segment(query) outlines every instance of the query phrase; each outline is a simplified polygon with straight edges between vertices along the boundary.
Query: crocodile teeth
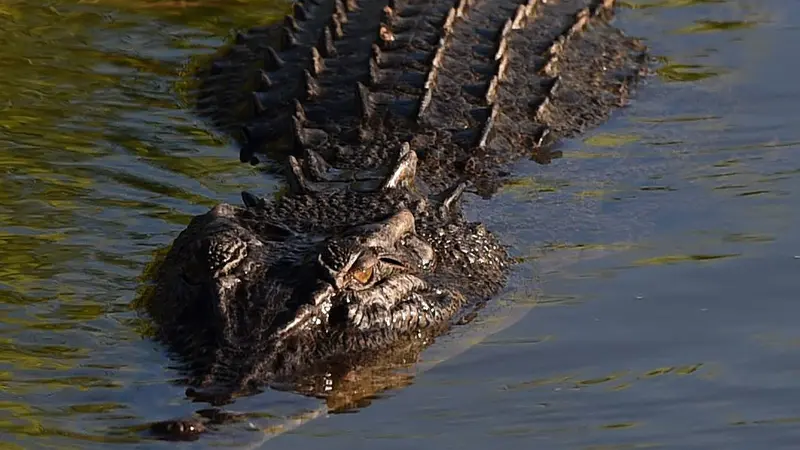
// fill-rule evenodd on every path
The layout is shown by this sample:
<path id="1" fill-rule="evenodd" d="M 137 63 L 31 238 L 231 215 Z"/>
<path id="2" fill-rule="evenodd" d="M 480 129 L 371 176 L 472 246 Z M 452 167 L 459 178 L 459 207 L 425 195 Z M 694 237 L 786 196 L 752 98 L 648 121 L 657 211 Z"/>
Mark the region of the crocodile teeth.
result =
<path id="1" fill-rule="evenodd" d="M 278 55 L 274 48 L 268 46 L 265 53 L 264 62 L 264 68 L 268 71 L 275 71 L 283 67 L 285 63 Z"/>

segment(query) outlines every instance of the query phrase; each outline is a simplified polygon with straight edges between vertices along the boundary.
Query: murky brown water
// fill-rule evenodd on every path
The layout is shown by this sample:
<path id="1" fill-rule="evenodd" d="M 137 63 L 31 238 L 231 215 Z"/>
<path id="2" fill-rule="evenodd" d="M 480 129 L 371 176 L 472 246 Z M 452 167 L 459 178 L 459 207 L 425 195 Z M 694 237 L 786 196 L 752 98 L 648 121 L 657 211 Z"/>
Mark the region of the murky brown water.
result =
<path id="1" fill-rule="evenodd" d="M 424 356 L 427 361 L 445 360 L 419 375 L 411 386 L 392 391 L 359 412 L 316 420 L 269 441 L 269 448 L 593 448 L 795 448 L 800 436 L 800 343 L 798 294 L 800 195 L 800 86 L 794 79 L 800 68 L 794 43 L 800 41 L 800 5 L 792 0 L 629 0 L 617 23 L 630 34 L 643 37 L 662 61 L 658 76 L 647 81 L 629 106 L 606 125 L 562 146 L 566 157 L 549 166 L 519 163 L 514 181 L 493 201 L 471 200 L 470 213 L 483 219 L 529 261 L 518 268 L 514 282 L 479 322 L 442 340 Z M 145 265 L 177 235 L 189 218 L 219 201 L 237 202 L 240 189 L 270 192 L 276 183 L 239 161 L 236 149 L 222 136 L 217 136 L 188 108 L 186 73 L 222 43 L 230 30 L 254 25 L 282 14 L 287 7 L 262 1 L 73 1 L 1 0 L 0 7 L 0 385 L 1 448 L 165 447 L 173 444 L 144 440 L 132 427 L 147 421 L 185 415 L 198 407 L 187 402 L 164 350 L 144 337 L 148 326 L 130 309 Z M 234 404 L 236 410 L 257 412 L 256 426 L 319 404 L 297 395 L 269 392 Z M 241 423 L 219 431 L 193 445 L 235 447 L 262 442 L 263 434 Z"/>

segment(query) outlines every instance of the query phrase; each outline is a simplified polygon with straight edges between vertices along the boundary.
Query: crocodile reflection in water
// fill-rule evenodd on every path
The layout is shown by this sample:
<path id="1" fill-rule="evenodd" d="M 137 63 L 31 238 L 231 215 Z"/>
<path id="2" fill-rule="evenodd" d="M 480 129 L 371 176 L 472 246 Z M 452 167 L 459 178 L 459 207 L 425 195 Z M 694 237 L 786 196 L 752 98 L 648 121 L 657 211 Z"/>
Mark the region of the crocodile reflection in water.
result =
<path id="1" fill-rule="evenodd" d="M 459 199 L 468 182 L 486 196 L 499 185 L 504 167 L 525 154 L 547 162 L 553 139 L 574 134 L 603 121 L 624 100 L 644 61 L 642 46 L 609 25 L 613 0 L 512 1 L 460 0 L 454 4 L 438 0 L 342 1 L 319 0 L 297 5 L 281 27 L 268 27 L 237 36 L 235 45 L 203 75 L 204 89 L 198 104 L 220 127 L 229 131 L 242 122 L 242 161 L 253 161 L 264 145 L 289 138 L 291 150 L 287 165 L 288 192 L 272 202 L 243 193 L 243 207 L 222 204 L 195 218 L 178 238 L 156 273 L 154 294 L 147 306 L 160 338 L 186 362 L 192 397 L 217 404 L 275 382 L 301 383 L 335 367 L 353 367 L 376 361 L 411 343 L 421 346 L 448 328 L 460 314 L 478 305 L 502 288 L 511 261 L 504 247 L 481 225 L 467 221 L 460 212 Z M 173 421 L 159 423 L 156 430 L 183 437 L 202 430 L 202 423 Z M 277 35 L 279 51 L 267 45 Z"/>

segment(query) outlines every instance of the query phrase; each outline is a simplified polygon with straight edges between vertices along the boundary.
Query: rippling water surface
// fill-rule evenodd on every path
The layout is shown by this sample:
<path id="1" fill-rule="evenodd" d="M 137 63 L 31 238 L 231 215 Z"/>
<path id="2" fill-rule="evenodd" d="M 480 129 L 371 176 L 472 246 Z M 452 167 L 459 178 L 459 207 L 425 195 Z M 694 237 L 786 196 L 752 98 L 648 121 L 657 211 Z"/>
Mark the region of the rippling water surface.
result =
<path id="1" fill-rule="evenodd" d="M 502 193 L 490 201 L 471 199 L 468 212 L 482 217 L 524 260 L 510 286 L 478 322 L 440 341 L 425 356 L 429 368 L 409 386 L 389 392 L 357 413 L 318 419 L 269 441 L 270 448 L 486 448 L 497 445 L 509 448 L 794 448 L 800 437 L 800 345 L 798 292 L 800 196 L 800 89 L 795 42 L 800 41 L 800 5 L 792 0 L 628 0 L 616 23 L 630 34 L 644 38 L 659 60 L 656 75 L 645 82 L 629 105 L 604 126 L 562 145 L 565 157 L 546 167 L 522 161 Z M 257 1 L 4 1 L 0 1 L 0 392 L 0 434 L 5 448 L 165 447 L 170 444 L 144 439 L 136 425 L 193 412 L 162 348 L 147 339 L 148 324 L 131 309 L 146 265 L 196 215 L 219 201 L 237 202 L 240 189 L 271 192 L 278 182 L 239 161 L 235 146 L 190 112 L 190 71 L 224 43 L 231 30 L 267 22 L 284 14 L 289 5 Z M 233 404 L 235 408 L 256 413 L 255 426 L 319 404 L 297 395 L 270 393 Z M 260 443 L 264 433 L 238 423 L 191 445 L 233 447 Z"/>

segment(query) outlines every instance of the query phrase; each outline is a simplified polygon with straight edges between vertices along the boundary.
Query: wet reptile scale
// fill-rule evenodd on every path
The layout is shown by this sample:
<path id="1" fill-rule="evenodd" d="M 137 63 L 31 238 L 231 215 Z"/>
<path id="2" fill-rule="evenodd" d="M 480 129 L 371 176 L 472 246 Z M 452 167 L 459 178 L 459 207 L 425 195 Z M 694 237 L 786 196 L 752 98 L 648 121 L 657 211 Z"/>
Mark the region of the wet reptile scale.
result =
<path id="1" fill-rule="evenodd" d="M 238 395 L 254 394 L 261 386 L 287 383 L 305 393 L 321 395 L 318 385 L 339 381 L 382 360 L 407 361 L 450 326 L 459 322 L 503 287 L 512 260 L 503 245 L 488 230 L 463 218 L 459 198 L 466 188 L 489 197 L 501 183 L 510 162 L 525 156 L 546 164 L 557 155 L 552 143 L 603 122 L 614 108 L 622 105 L 645 64 L 644 46 L 610 26 L 614 0 L 443 1 L 433 0 L 318 0 L 295 4 L 283 22 L 236 35 L 234 44 L 200 74 L 199 111 L 239 141 L 242 161 L 257 164 L 262 153 L 273 166 L 283 167 L 290 190 L 275 201 L 243 193 L 244 206 L 220 205 L 193 220 L 155 271 L 154 294 L 147 306 L 160 338 L 186 362 L 190 397 L 221 404 Z M 177 438 L 191 437 L 206 429 L 203 424 L 229 421 L 230 415 L 224 420 L 160 421 L 153 430 Z"/>

